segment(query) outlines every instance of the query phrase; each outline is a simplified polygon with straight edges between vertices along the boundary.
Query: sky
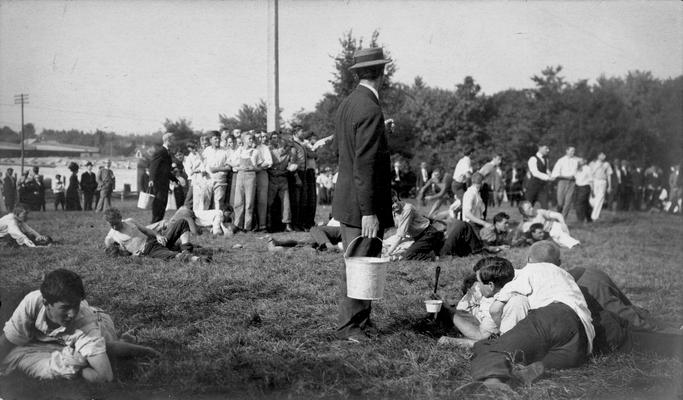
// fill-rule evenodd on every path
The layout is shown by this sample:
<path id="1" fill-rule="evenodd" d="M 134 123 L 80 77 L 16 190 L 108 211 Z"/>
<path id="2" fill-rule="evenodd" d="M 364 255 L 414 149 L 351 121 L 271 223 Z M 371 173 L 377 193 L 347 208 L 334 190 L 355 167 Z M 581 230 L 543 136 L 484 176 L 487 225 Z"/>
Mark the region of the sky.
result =
<path id="1" fill-rule="evenodd" d="M 254 105 L 267 98 L 267 0 L 193 0 L 87 0 L 0 0 L 0 125 L 20 131 L 21 107 L 14 104 L 14 95 L 27 92 L 30 101 L 25 107 L 25 123 L 33 123 L 36 129 L 75 129 L 92 132 L 98 129 L 124 134 L 145 134 L 162 130 L 164 120 L 186 118 L 195 130 L 219 129 L 219 114 L 234 116 L 242 104 Z M 600 76 L 624 76 L 632 70 L 651 71 L 656 78 L 672 78 L 683 74 L 683 1 L 527 1 L 523 2 L 396 0 L 279 0 L 279 77 L 280 103 L 285 121 L 299 110 L 312 111 L 323 94 L 331 91 L 335 56 L 342 50 L 338 40 L 348 31 L 368 42 L 374 30 L 380 31 L 379 42 L 389 51 L 397 69 L 393 80 L 410 84 L 420 75 L 428 86 L 452 89 L 470 74 L 488 95 L 505 89 L 534 87 L 530 78 L 548 66 L 563 65 L 563 76 L 572 83 L 584 78 L 592 82 Z"/>

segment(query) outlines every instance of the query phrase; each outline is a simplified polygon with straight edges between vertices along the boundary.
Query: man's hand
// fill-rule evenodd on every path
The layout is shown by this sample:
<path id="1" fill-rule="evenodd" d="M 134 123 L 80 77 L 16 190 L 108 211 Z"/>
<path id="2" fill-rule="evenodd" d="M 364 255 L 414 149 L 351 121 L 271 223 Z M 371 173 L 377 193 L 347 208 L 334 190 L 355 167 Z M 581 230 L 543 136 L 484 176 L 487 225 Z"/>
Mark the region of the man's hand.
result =
<path id="1" fill-rule="evenodd" d="M 483 226 L 490 229 L 494 228 L 494 225 L 492 223 L 484 222 Z"/>
<path id="2" fill-rule="evenodd" d="M 155 236 L 157 237 L 156 238 L 157 242 L 163 246 L 166 246 L 167 242 L 167 238 L 164 236 L 159 234 Z"/>
<path id="3" fill-rule="evenodd" d="M 377 216 L 373 214 L 374 215 L 366 215 L 362 216 L 361 227 L 361 235 L 364 237 L 374 238 L 378 236 L 377 235 L 379 228 L 379 222 Z"/>

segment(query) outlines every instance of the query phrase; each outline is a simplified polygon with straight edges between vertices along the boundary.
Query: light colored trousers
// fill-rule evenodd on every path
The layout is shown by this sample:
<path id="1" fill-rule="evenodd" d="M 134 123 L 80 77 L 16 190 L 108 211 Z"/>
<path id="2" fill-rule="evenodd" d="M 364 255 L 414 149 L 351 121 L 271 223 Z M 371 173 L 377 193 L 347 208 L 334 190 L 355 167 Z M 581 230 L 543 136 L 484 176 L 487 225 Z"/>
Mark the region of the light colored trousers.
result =
<path id="1" fill-rule="evenodd" d="M 252 226 L 256 185 L 256 172 L 252 171 L 238 171 L 236 180 L 234 206 L 235 217 L 234 219 L 236 227 L 246 230 L 250 230 Z"/>
<path id="2" fill-rule="evenodd" d="M 571 209 L 573 205 L 573 199 L 575 188 L 575 182 L 571 180 L 561 179 L 557 181 L 557 201 L 558 209 L 561 209 L 562 214 L 565 219 L 567 218 Z"/>
<path id="3" fill-rule="evenodd" d="M 267 218 L 268 202 L 269 178 L 268 173 L 265 169 L 260 171 L 256 172 L 256 204 L 258 220 L 258 228 L 266 228 Z"/>
<path id="4" fill-rule="evenodd" d="M 559 245 L 570 249 L 581 243 L 571 236 L 568 229 L 566 225 L 556 221 L 553 221 L 549 233 L 550 237 Z"/>
<path id="5" fill-rule="evenodd" d="M 224 209 L 223 205 L 226 194 L 227 189 L 227 183 L 222 183 L 212 182 L 213 198 L 213 209 L 215 210 Z"/>
<path id="6" fill-rule="evenodd" d="M 607 188 L 607 180 L 594 180 L 593 185 L 593 189 L 594 195 L 590 199 L 590 203 L 593 209 L 592 212 L 591 217 L 593 221 L 598 220 L 602 209 L 606 194 Z"/>

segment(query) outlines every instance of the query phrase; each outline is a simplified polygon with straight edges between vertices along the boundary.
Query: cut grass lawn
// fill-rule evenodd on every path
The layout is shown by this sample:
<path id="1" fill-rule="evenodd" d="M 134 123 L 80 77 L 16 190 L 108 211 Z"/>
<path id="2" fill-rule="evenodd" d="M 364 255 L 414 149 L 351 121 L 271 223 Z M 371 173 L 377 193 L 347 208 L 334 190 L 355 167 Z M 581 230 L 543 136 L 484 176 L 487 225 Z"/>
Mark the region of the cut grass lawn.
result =
<path id="1" fill-rule="evenodd" d="M 303 247 L 270 253 L 260 234 L 239 234 L 231 239 L 203 235 L 193 241 L 215 251 L 213 263 L 204 265 L 139 258 L 105 258 L 102 242 L 108 228 L 101 215 L 89 212 L 51 212 L 31 212 L 28 224 L 59 241 L 49 248 L 0 249 L 1 319 L 6 320 L 23 294 L 39 287 L 43 273 L 58 268 L 70 268 L 83 276 L 89 302 L 110 312 L 120 333 L 134 328 L 140 342 L 163 351 L 159 359 L 115 365 L 115 382 L 98 386 L 79 381 L 36 382 L 17 373 L 0 379 L 0 398 L 52 399 L 175 398 L 385 398 L 428 399 L 453 398 L 453 390 L 470 381 L 468 352 L 435 346 L 439 333 L 427 322 L 423 301 L 432 289 L 435 266 L 442 266 L 439 291 L 452 302 L 458 298 L 461 281 L 479 257 L 444 259 L 434 262 L 398 262 L 390 265 L 384 299 L 373 303 L 373 320 L 380 331 L 374 340 L 360 346 L 337 341 L 332 337 L 337 317 L 336 298 L 340 271 L 344 270 L 342 255 Z M 683 276 L 681 272 L 683 228 L 681 217 L 655 214 L 605 212 L 605 220 L 571 230 L 583 245 L 562 255 L 565 266 L 592 266 L 606 271 L 633 301 L 673 326 L 683 325 Z M 615 355 L 594 357 L 582 369 L 552 371 L 530 388 L 518 388 L 510 398 L 531 399 L 610 398 L 681 398 L 683 369 L 679 361 L 642 355 Z M 146 223 L 152 213 L 135 209 L 134 201 L 115 202 L 125 215 Z M 513 249 L 502 254 L 520 268 L 526 257 L 526 249 Z M 330 207 L 320 207 L 319 220 L 328 215 Z M 274 235 L 304 239 L 304 233 Z M 518 212 L 505 209 L 516 220 Z"/>

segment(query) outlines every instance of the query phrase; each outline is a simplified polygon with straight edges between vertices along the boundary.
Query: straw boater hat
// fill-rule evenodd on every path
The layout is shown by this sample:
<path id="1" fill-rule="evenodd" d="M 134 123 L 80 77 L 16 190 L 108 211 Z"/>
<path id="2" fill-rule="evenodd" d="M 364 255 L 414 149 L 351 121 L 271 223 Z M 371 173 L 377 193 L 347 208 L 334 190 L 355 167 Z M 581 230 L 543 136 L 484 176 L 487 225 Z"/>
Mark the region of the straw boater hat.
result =
<path id="1" fill-rule="evenodd" d="M 370 67 L 387 64 L 391 62 L 391 59 L 385 59 L 383 53 L 383 49 L 379 47 L 373 47 L 369 48 L 361 49 L 355 52 L 353 59 L 354 63 L 349 69 L 353 70 L 356 69 Z"/>

